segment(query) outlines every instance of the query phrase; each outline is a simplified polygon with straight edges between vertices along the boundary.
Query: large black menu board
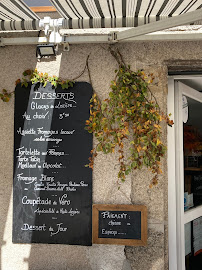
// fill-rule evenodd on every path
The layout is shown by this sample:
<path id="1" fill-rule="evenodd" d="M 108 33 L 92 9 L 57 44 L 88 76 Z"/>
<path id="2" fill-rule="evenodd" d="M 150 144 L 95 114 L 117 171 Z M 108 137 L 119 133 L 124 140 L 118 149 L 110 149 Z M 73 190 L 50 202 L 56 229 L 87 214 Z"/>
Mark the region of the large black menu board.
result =
<path id="1" fill-rule="evenodd" d="M 13 243 L 44 243 L 57 244 L 92 245 L 92 170 L 84 166 L 89 163 L 89 158 L 92 147 L 92 135 L 85 130 L 85 122 L 89 117 L 89 102 L 92 95 L 92 89 L 91 85 L 85 82 L 76 82 L 73 87 L 66 90 L 59 87 L 53 89 L 50 83 L 45 88 L 40 85 L 30 85 L 26 88 L 17 84 L 15 92 L 14 141 L 14 174 L 13 197 Z"/>

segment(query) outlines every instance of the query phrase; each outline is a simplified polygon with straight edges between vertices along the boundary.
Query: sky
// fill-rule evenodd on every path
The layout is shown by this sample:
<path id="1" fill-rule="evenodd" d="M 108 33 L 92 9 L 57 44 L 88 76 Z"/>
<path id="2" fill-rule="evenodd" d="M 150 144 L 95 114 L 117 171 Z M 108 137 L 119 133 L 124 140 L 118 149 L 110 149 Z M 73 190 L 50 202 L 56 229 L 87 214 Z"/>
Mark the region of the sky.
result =
<path id="1" fill-rule="evenodd" d="M 52 6 L 52 5 L 49 0 L 24 0 L 24 1 L 27 5 L 31 7 L 40 6 Z"/>

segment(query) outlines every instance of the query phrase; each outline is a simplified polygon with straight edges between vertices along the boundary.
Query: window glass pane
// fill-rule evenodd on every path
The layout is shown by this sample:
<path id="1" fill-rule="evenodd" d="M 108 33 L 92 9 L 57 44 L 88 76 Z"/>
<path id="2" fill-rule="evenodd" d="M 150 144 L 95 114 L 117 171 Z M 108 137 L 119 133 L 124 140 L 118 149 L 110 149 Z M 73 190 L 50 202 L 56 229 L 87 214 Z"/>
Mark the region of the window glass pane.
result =
<path id="1" fill-rule="evenodd" d="M 187 97 L 183 96 L 183 119 L 184 125 L 183 123 L 184 146 L 184 208 L 186 212 L 189 209 L 197 206 L 202 205 L 202 103 L 199 102 Z"/>
<path id="2" fill-rule="evenodd" d="M 201 270 L 202 268 L 202 217 L 200 217 L 186 224 L 185 225 L 185 262 L 186 270 Z"/>

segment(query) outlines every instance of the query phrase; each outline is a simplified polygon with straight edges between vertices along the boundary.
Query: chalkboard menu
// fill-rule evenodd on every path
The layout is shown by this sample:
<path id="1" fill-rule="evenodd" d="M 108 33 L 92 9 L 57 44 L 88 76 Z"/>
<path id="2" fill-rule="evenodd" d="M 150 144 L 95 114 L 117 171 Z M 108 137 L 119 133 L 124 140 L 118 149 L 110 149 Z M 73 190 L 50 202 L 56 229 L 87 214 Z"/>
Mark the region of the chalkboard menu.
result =
<path id="1" fill-rule="evenodd" d="M 147 244 L 147 211 L 146 206 L 124 205 L 93 205 L 93 243 L 104 244 L 116 244 L 132 246 L 143 246 Z"/>
<path id="2" fill-rule="evenodd" d="M 55 91 L 49 83 L 45 88 L 39 85 L 31 85 L 27 88 L 17 85 L 15 93 L 14 140 L 14 175 L 13 198 L 13 243 L 46 243 L 57 244 L 92 245 L 92 170 L 84 166 L 89 163 L 89 158 L 92 147 L 92 135 L 85 130 L 85 122 L 89 117 L 89 101 L 92 95 L 92 89 L 91 85 L 85 82 L 76 82 L 72 88 L 63 90 L 59 86 Z"/>

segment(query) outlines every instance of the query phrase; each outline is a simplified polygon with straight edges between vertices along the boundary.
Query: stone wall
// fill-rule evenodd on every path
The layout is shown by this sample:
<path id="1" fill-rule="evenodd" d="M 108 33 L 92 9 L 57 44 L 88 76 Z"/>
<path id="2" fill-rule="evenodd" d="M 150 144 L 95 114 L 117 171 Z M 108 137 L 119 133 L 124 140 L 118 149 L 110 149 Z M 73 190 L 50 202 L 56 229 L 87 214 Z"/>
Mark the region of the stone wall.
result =
<path id="1" fill-rule="evenodd" d="M 168 269 L 168 259 L 167 212 L 168 198 L 167 181 L 167 168 L 166 157 L 163 161 L 163 174 L 160 178 L 158 186 L 150 189 L 149 185 L 152 176 L 146 170 L 138 171 L 128 178 L 119 191 L 116 184 L 117 176 L 116 160 L 113 155 L 107 156 L 100 154 L 97 159 L 93 173 L 93 202 L 103 204 L 145 204 L 148 208 L 148 247 L 129 247 L 110 245 L 95 245 L 88 247 L 61 245 L 29 244 L 12 244 L 12 186 L 13 168 L 14 98 L 8 103 L 0 102 L 0 187 L 0 237 L 1 251 L 0 264 L 2 270 L 81 270 L 157 270 Z M 0 75 L 1 89 L 5 88 L 11 91 L 15 88 L 15 80 L 19 78 L 24 70 L 37 68 L 41 72 L 47 72 L 51 75 L 58 75 L 64 78 L 74 78 L 82 71 L 88 54 L 90 53 L 89 65 L 90 67 L 93 87 L 102 100 L 108 96 L 110 82 L 114 77 L 114 71 L 117 67 L 114 59 L 105 49 L 108 45 L 72 45 L 69 52 L 60 51 L 55 59 L 43 59 L 39 61 L 35 58 L 36 46 L 8 46 L 0 49 L 0 56 L 1 70 Z M 162 109 L 166 112 L 167 98 L 167 66 L 176 61 L 195 61 L 202 57 L 202 42 L 137 42 L 117 45 L 122 53 L 126 62 L 131 64 L 133 69 L 143 68 L 147 72 L 153 72 L 156 78 L 152 90 L 155 94 Z M 87 71 L 79 80 L 84 81 L 89 81 Z M 166 143 L 166 126 L 163 126 L 163 139 Z"/>

